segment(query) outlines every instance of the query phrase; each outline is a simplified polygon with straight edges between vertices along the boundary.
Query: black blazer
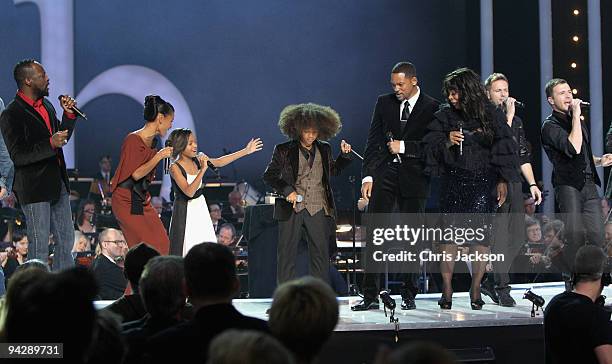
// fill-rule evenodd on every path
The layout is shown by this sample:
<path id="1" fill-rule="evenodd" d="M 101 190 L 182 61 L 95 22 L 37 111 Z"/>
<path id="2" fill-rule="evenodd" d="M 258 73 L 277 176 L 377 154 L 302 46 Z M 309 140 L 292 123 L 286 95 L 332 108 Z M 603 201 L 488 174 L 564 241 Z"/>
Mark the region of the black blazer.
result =
<path id="1" fill-rule="evenodd" d="M 286 196 L 295 191 L 294 187 L 297 177 L 299 166 L 299 141 L 293 140 L 275 146 L 272 158 L 263 175 L 263 179 L 266 184 L 273 188 L 276 192 Z M 334 160 L 332 157 L 331 147 L 329 143 L 317 140 L 315 144 L 319 151 L 322 158 L 323 170 L 323 184 L 326 192 L 326 196 L 328 205 L 332 211 L 332 216 L 335 216 L 335 205 L 333 197 L 333 192 L 330 183 L 330 176 L 336 176 L 352 161 L 349 155 L 342 153 Z M 275 206 L 275 218 L 282 220 L 288 219 L 292 211 L 292 205 L 288 203 L 277 203 Z M 276 211 L 281 208 L 284 211 Z"/>
<path id="2" fill-rule="evenodd" d="M 50 143 L 51 135 L 43 119 L 34 109 L 17 95 L 0 116 L 0 127 L 9 153 L 15 167 L 15 175 L 13 187 L 20 204 L 26 204 L 60 199 L 62 184 L 70 191 L 64 156 L 61 148 L 53 149 Z M 57 118 L 55 109 L 48 100 L 43 99 L 43 104 L 49 115 L 53 132 L 54 133 L 60 130 L 69 130 L 69 139 L 73 131 L 76 119 L 70 119 L 64 114 L 61 123 Z"/>
<path id="3" fill-rule="evenodd" d="M 423 158 L 423 138 L 427 131 L 427 127 L 433 119 L 433 114 L 439 109 L 439 101 L 427 95 L 421 90 L 420 95 L 409 116 L 405 129 L 402 134 L 399 114 L 401 103 L 393 93 L 379 96 L 373 114 L 364 155 L 364 159 L 362 167 L 362 177 L 372 176 L 375 184 L 389 162 L 395 158 L 388 150 L 386 136 L 389 131 L 393 133 L 396 140 L 403 140 L 405 145 L 405 152 L 401 155 L 402 163 L 399 169 L 399 186 L 402 197 L 427 198 L 429 194 L 429 179 L 423 172 L 424 167 Z"/>
<path id="4" fill-rule="evenodd" d="M 94 260 L 92 267 L 92 271 L 95 277 L 99 287 L 99 293 L 98 298 L 102 300 L 116 300 L 122 297 L 127 286 L 127 280 L 125 277 L 123 269 L 116 264 L 110 261 L 107 257 L 101 254 Z"/>

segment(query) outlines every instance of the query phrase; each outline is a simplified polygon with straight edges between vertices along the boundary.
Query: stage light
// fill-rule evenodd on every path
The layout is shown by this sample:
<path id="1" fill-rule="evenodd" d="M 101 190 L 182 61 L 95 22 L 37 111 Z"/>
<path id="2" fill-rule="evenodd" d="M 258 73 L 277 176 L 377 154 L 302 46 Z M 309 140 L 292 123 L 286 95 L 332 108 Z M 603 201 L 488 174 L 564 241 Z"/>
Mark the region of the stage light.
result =
<path id="1" fill-rule="evenodd" d="M 574 15 L 576 16 L 580 14 L 580 11 L 578 9 L 574 9 L 573 12 Z"/>
<path id="2" fill-rule="evenodd" d="M 578 92 L 578 90 L 574 88 L 573 90 L 572 88 L 572 93 L 575 94 L 579 93 Z"/>
<path id="3" fill-rule="evenodd" d="M 576 35 L 575 34 L 572 38 L 572 39 L 574 42 L 578 42 L 579 41 L 579 37 Z"/>
<path id="4" fill-rule="evenodd" d="M 578 65 L 574 62 L 573 62 L 570 64 L 571 68 L 575 69 L 577 66 Z"/>

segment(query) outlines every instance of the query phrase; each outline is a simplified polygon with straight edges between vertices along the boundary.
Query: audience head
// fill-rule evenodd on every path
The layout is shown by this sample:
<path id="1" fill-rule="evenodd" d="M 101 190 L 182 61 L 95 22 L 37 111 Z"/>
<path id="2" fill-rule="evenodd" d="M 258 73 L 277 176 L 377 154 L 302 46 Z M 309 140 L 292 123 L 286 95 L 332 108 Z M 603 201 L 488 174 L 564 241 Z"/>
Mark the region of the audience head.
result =
<path id="1" fill-rule="evenodd" d="M 101 171 L 105 173 L 109 173 L 111 171 L 112 165 L 112 160 L 110 156 L 108 155 L 103 155 L 105 156 L 101 156 L 99 160 L 99 166 Z"/>
<path id="2" fill-rule="evenodd" d="M 536 209 L 535 200 L 532 198 L 534 197 L 529 196 L 524 199 L 524 208 L 525 214 L 529 216 L 533 216 L 535 213 Z"/>
<path id="3" fill-rule="evenodd" d="M 33 269 L 36 270 L 40 270 L 48 272 L 50 272 L 50 270 L 49 265 L 45 262 L 39 259 L 29 259 L 15 269 L 15 272 L 20 271 Z"/>
<path id="4" fill-rule="evenodd" d="M 235 190 L 232 190 L 228 195 L 228 201 L 232 207 L 233 206 L 236 207 L 241 206 L 242 198 L 242 196 L 239 191 Z"/>
<path id="5" fill-rule="evenodd" d="M 133 292 L 138 292 L 139 281 L 145 266 L 151 259 L 160 255 L 158 251 L 147 244 L 143 242 L 141 242 L 128 250 L 125 258 L 124 269 L 124 273 L 132 288 Z"/>
<path id="6" fill-rule="evenodd" d="M 552 220 L 544 225 L 542 231 L 543 229 L 544 242 L 548 245 L 557 247 L 563 245 L 564 241 L 564 223 L 560 220 Z"/>
<path id="7" fill-rule="evenodd" d="M 221 218 L 221 209 L 219 205 L 217 204 L 212 204 L 210 205 L 209 206 L 209 211 L 211 219 L 214 222 L 212 223 L 219 221 Z"/>
<path id="8" fill-rule="evenodd" d="M 29 244 L 27 234 L 25 230 L 18 229 L 18 230 L 13 231 L 12 238 L 13 246 L 17 255 L 23 257 L 27 257 Z"/>
<path id="9" fill-rule="evenodd" d="M 87 355 L 87 364 L 122 364 L 127 350 L 125 340 L 121 333 L 121 317 L 114 313 L 108 310 L 99 310 L 96 313 L 92 344 Z"/>
<path id="10" fill-rule="evenodd" d="M 109 257 L 114 260 L 124 256 L 124 248 L 127 244 L 123 235 L 121 231 L 113 228 L 109 228 L 102 231 L 99 235 L 99 244 L 101 251 L 101 253 Z"/>
<path id="11" fill-rule="evenodd" d="M 600 247 L 593 245 L 584 245 L 577 251 L 574 263 L 574 275 L 573 284 L 576 285 L 582 282 L 590 282 L 599 281 L 603 275 L 607 260 L 607 256 Z"/>
<path id="12" fill-rule="evenodd" d="M 146 264 L 141 276 L 139 283 L 139 290 L 144 305 L 147 311 L 152 317 L 161 318 L 172 318 L 176 316 L 185 305 L 186 298 L 183 290 L 184 274 L 184 266 L 182 257 L 174 256 L 159 256 L 153 258 Z"/>
<path id="13" fill-rule="evenodd" d="M 191 248 L 184 259 L 185 277 L 188 295 L 191 299 L 229 301 L 238 292 L 239 286 L 239 282 L 236 274 L 235 261 L 235 257 L 230 249 L 222 245 L 215 243 L 201 243 Z"/>
<path id="14" fill-rule="evenodd" d="M 236 234 L 236 230 L 234 226 L 230 223 L 225 223 L 220 227 L 218 237 L 218 243 L 223 245 L 226 246 L 232 246 L 235 242 Z"/>
<path id="15" fill-rule="evenodd" d="M 305 277 L 300 279 L 287 282 L 279 286 L 275 291 L 269 317 L 269 327 L 274 336 L 280 340 L 289 350 L 293 352 L 297 360 L 301 362 L 311 362 L 318 354 L 331 335 L 338 321 L 339 309 L 335 294 L 325 282 L 312 277 Z"/>
<path id="16" fill-rule="evenodd" d="M 73 246 L 71 252 L 74 253 L 90 251 L 91 250 L 91 246 L 90 241 L 87 236 L 86 236 L 81 232 L 77 230 L 74 233 L 74 241 Z"/>
<path id="17" fill-rule="evenodd" d="M 454 364 L 458 362 L 455 356 L 443 347 L 438 344 L 431 342 L 422 342 L 416 341 L 402 346 L 394 351 L 381 354 L 379 354 L 375 364 Z"/>
<path id="18" fill-rule="evenodd" d="M 82 201 L 79 206 L 77 217 L 77 223 L 80 227 L 86 220 L 93 224 L 93 220 L 96 210 L 96 205 L 94 201 L 88 199 Z"/>
<path id="19" fill-rule="evenodd" d="M 11 301 L 8 305 L 5 328 L 7 341 L 12 342 L 38 343 L 43 342 L 64 342 L 64 360 L 71 362 L 83 362 L 92 341 L 92 334 L 94 329 L 95 313 L 93 302 L 97 289 L 95 278 L 91 272 L 86 269 L 73 268 L 53 274 L 37 269 L 29 269 L 22 272 L 16 273 L 9 284 L 9 292 L 6 297 L 11 296 Z"/>
<path id="20" fill-rule="evenodd" d="M 538 220 L 534 218 L 527 216 L 525 220 L 526 227 L 527 241 L 530 243 L 540 243 L 542 240 L 542 233 L 540 224 Z"/>
<path id="21" fill-rule="evenodd" d="M 239 330 L 231 329 L 225 331 L 216 337 L 211 343 L 209 347 L 207 364 L 288 364 L 295 363 L 291 354 L 287 349 L 286 350 L 278 340 L 267 334 L 262 332 L 250 330 Z"/>

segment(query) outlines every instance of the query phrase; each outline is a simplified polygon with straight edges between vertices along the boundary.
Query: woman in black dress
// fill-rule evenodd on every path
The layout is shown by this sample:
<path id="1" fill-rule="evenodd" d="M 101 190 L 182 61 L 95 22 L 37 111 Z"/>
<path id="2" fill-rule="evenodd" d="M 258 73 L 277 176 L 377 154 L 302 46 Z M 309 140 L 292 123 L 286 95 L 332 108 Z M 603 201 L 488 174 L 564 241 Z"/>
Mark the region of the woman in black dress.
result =
<path id="1" fill-rule="evenodd" d="M 467 239 L 463 241 L 447 241 L 440 244 L 440 250 L 452 259 L 440 262 L 443 281 L 443 293 L 439 303 L 441 308 L 450 310 L 452 303 L 452 278 L 459 244 L 469 245 L 470 253 L 489 255 L 490 251 L 491 226 L 489 216 L 505 199 L 508 181 L 514 172 L 514 162 L 516 146 L 510 130 L 505 122 L 504 115 L 493 106 L 488 99 L 478 74 L 468 68 L 461 68 L 447 74 L 443 82 L 443 92 L 449 103 L 441 105 L 430 126 L 430 131 L 425 138 L 427 172 L 441 177 L 440 200 L 440 211 L 444 217 L 444 227 L 466 225 L 484 228 L 484 238 Z M 484 304 L 480 294 L 480 284 L 486 269 L 487 261 L 472 261 L 472 279 L 470 297 L 472 309 L 481 309 Z"/>

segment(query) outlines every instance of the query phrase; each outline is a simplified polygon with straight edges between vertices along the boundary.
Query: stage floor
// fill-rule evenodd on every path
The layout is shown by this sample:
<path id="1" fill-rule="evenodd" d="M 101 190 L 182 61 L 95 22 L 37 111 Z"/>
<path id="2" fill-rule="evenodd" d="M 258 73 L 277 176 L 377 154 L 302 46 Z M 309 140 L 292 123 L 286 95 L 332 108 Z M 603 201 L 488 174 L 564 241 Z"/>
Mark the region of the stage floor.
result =
<path id="1" fill-rule="evenodd" d="M 421 294 L 416 297 L 416 310 L 403 311 L 399 308 L 401 301 L 401 296 L 393 296 L 397 305 L 396 316 L 399 320 L 400 330 L 419 329 L 456 328 L 491 326 L 535 325 L 541 325 L 543 320 L 543 313 L 539 310 L 535 318 L 531 317 L 532 306 L 530 301 L 523 299 L 523 295 L 529 288 L 536 294 L 542 296 L 547 303 L 557 294 L 563 292 L 564 288 L 563 282 L 512 285 L 511 294 L 518 304 L 514 307 L 502 307 L 495 304 L 487 297 L 483 295 L 483 299 L 486 303 L 481 311 L 471 310 L 468 293 L 454 293 L 452 310 L 441 310 L 437 304 L 440 294 Z M 354 331 L 393 330 L 394 326 L 385 315 L 381 304 L 381 309 L 358 312 L 351 311 L 350 306 L 361 299 L 357 297 L 339 297 L 338 301 L 340 305 L 340 319 L 335 331 Z M 234 301 L 235 307 L 243 314 L 267 320 L 267 316 L 265 312 L 271 305 L 271 299 L 239 299 Z M 606 287 L 603 294 L 612 297 L 612 288 Z M 612 299 L 607 299 L 607 304 L 612 303 Z"/>

